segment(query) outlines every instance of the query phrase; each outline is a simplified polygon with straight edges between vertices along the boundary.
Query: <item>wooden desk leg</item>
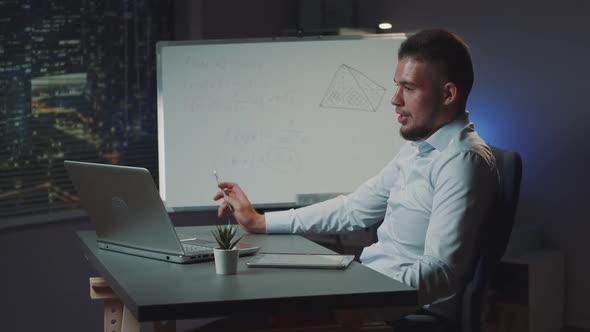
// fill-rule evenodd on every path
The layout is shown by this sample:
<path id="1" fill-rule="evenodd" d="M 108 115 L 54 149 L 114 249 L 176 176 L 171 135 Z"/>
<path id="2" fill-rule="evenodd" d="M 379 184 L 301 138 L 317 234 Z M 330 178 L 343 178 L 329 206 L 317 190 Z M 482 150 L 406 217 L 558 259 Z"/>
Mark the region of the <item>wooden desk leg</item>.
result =
<path id="1" fill-rule="evenodd" d="M 122 303 L 105 280 L 100 277 L 92 277 L 89 279 L 90 287 L 90 295 L 91 299 L 103 300 L 104 304 L 103 323 L 104 321 L 104 332 L 140 332 L 140 324 L 127 308 Z M 176 332 L 176 321 L 157 321 L 153 323 L 153 332 Z"/>
<path id="2" fill-rule="evenodd" d="M 108 332 L 112 331 L 117 332 L 123 331 L 121 329 L 123 314 L 123 306 L 121 302 L 117 299 L 103 299 L 104 307 L 103 320 L 104 332 Z"/>

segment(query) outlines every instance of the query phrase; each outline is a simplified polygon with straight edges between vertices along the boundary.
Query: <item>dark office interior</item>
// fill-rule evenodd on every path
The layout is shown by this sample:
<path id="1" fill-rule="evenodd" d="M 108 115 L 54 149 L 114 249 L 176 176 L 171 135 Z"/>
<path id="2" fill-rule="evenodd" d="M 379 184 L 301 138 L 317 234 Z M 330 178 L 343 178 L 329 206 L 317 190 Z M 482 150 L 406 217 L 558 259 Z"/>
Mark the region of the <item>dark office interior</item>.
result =
<path id="1" fill-rule="evenodd" d="M 590 180 L 585 162 L 589 162 L 590 141 L 583 136 L 590 124 L 587 102 L 590 47 L 588 40 L 590 8 L 589 2 L 568 0 L 550 5 L 535 1 L 474 3 L 466 0 L 447 2 L 362 0 L 236 0 L 114 1 L 29 0 L 25 1 L 0 1 L 0 156 L 0 240 L 1 264 L 0 283 L 4 288 L 0 309 L 2 331 L 102 331 L 102 302 L 89 299 L 88 278 L 97 275 L 85 258 L 74 232 L 93 229 L 62 166 L 65 158 L 148 168 L 158 184 L 157 106 L 155 45 L 159 41 L 174 41 L 329 36 L 365 33 L 410 33 L 426 28 L 440 27 L 458 34 L 471 46 L 476 79 L 467 107 L 480 135 L 492 145 L 520 152 L 523 160 L 523 174 L 515 230 L 508 250 L 518 251 L 549 250 L 561 253 L 565 261 L 562 309 L 523 313 L 535 317 L 559 315 L 563 331 L 590 331 L 590 284 L 587 214 Z M 355 253 L 374 237 L 362 230 L 336 241 L 330 236 L 308 237 L 333 249 Z M 215 211 L 172 213 L 171 218 L 177 226 L 219 224 Z M 524 277 L 518 268 L 506 267 L 498 283 L 522 285 L 501 288 L 519 299 L 532 277 Z M 519 321 L 532 318 L 515 309 L 511 331 L 521 331 Z M 541 293 L 526 301 L 553 302 Z M 386 21 L 393 26 L 385 32 L 377 26 Z M 548 287 L 539 276 L 537 287 Z M 393 74 L 395 68 L 382 68 Z"/>

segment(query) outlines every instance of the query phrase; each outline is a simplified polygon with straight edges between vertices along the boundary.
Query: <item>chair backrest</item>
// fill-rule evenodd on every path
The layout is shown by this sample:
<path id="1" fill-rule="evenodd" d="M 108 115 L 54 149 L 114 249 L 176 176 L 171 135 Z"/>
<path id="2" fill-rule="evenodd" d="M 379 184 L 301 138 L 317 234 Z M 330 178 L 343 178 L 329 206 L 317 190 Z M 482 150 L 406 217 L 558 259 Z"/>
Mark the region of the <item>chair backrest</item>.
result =
<path id="1" fill-rule="evenodd" d="M 482 314 L 484 297 L 497 266 L 505 251 L 511 234 L 518 202 L 522 172 L 522 161 L 520 156 L 517 152 L 505 150 L 490 146 L 495 157 L 500 177 L 500 189 L 491 219 L 484 228 L 481 238 L 481 254 L 476 264 L 472 280 L 467 285 L 462 295 L 461 324 L 463 332 L 480 332 L 482 328 Z"/>

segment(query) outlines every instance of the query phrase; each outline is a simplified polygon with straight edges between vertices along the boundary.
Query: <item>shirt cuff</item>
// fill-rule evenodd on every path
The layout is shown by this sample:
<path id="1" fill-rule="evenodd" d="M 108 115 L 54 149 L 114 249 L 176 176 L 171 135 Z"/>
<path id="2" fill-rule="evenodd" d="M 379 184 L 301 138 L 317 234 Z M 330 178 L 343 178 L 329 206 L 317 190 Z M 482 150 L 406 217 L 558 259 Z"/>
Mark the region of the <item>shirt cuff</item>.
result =
<path id="1" fill-rule="evenodd" d="M 291 209 L 290 210 L 269 212 L 265 212 L 266 228 L 266 233 L 291 233 L 291 217 L 295 210 Z"/>

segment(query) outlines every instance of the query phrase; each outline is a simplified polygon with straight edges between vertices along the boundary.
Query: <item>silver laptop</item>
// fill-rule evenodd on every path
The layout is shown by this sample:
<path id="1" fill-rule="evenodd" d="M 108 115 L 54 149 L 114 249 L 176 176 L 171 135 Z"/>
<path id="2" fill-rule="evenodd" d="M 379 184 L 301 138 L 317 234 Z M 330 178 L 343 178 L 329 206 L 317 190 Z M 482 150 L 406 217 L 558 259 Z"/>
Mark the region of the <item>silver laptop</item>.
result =
<path id="1" fill-rule="evenodd" d="M 96 226 L 98 248 L 177 263 L 189 263 L 213 259 L 213 248 L 217 245 L 210 231 L 196 234 L 179 234 L 175 230 L 148 170 L 143 168 L 70 161 L 65 161 L 64 164 L 70 177 L 80 196 L 81 201 L 90 218 Z M 240 241 L 239 248 L 240 255 L 255 254 L 260 248 Z"/>

